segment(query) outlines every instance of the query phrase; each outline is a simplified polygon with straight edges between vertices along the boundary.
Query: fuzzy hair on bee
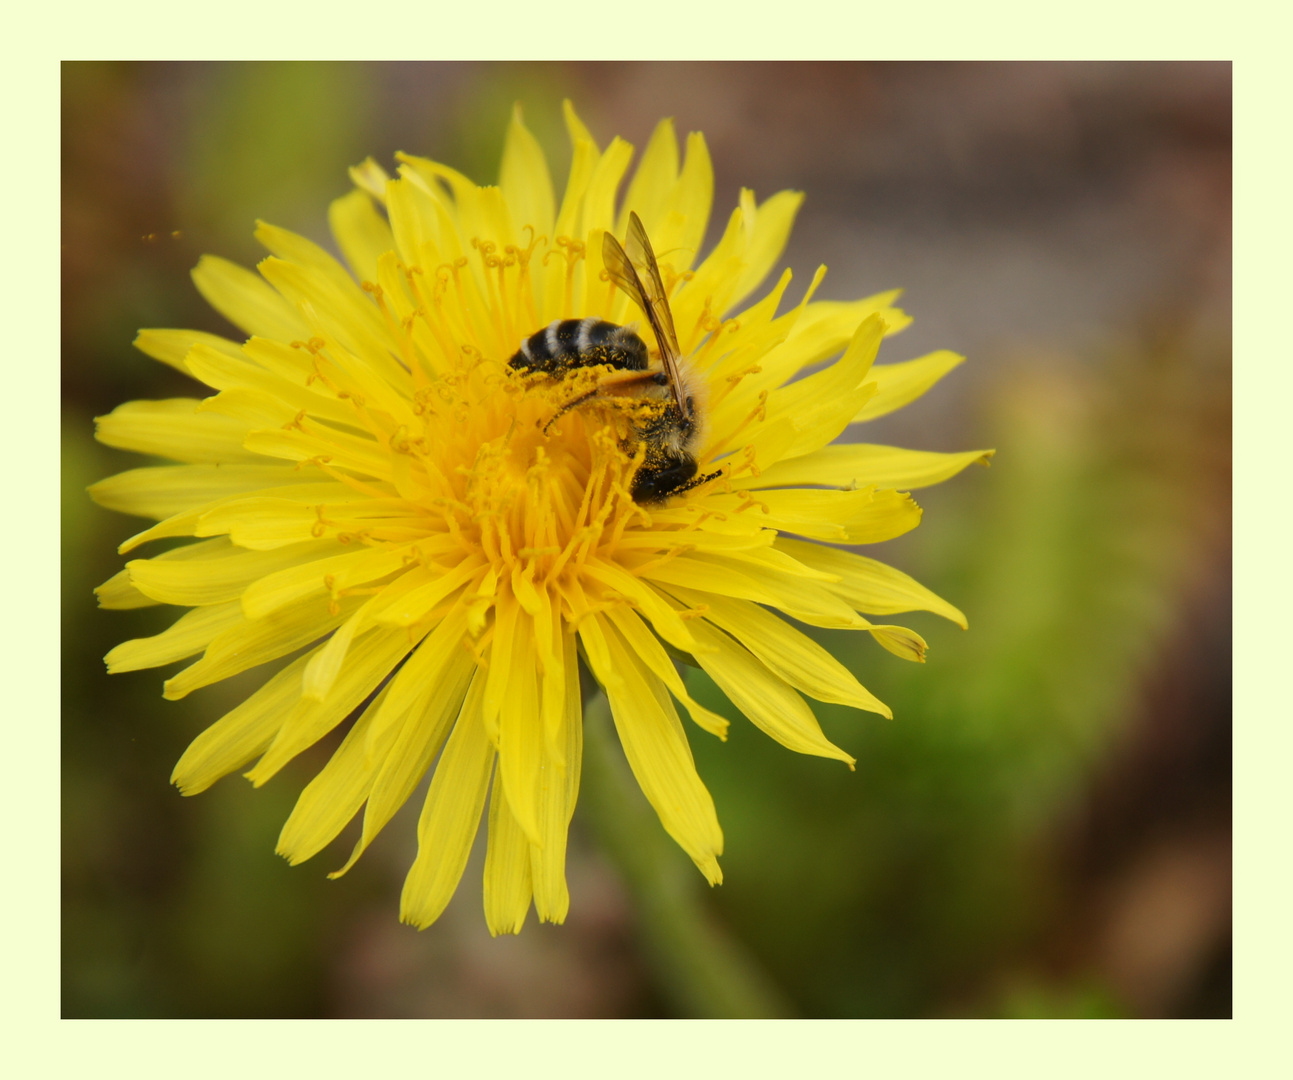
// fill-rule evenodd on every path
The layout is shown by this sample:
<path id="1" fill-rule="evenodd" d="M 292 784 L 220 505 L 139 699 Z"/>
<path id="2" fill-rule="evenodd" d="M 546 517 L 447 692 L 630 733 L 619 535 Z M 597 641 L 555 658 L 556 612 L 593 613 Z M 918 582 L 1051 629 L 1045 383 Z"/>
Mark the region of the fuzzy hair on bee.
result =
<path id="1" fill-rule="evenodd" d="M 632 325 L 622 326 L 591 317 L 580 320 L 572 319 L 554 321 L 525 340 L 509 362 L 515 369 L 558 377 L 578 368 L 608 365 L 614 368 L 632 371 L 645 371 L 649 365 L 649 350 Z"/>
<path id="2" fill-rule="evenodd" d="M 611 281 L 635 302 L 650 326 L 660 353 L 661 369 L 651 370 L 649 349 L 632 324 L 620 325 L 596 318 L 557 320 L 527 337 L 508 363 L 515 370 L 561 380 L 582 369 L 605 368 L 609 371 L 592 390 L 570 399 L 557 416 L 591 401 L 636 403 L 630 421 L 631 435 L 625 449 L 644 448 L 643 459 L 631 482 L 631 496 L 639 503 L 658 503 L 721 476 L 721 470 L 697 476 L 696 449 L 703 443 L 705 407 L 704 382 L 689 368 L 680 350 L 667 297 L 653 250 L 637 213 L 630 213 L 626 250 L 610 232 L 603 235 L 603 261 Z"/>

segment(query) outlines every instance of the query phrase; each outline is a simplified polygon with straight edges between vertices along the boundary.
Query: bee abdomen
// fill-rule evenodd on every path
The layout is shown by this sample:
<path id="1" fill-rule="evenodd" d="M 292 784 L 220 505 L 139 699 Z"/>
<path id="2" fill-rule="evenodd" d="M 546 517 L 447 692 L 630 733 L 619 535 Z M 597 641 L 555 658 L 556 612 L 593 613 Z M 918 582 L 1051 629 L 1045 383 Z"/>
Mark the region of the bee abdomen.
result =
<path id="1" fill-rule="evenodd" d="M 571 319 L 555 321 L 524 340 L 520 348 L 509 360 L 509 366 L 522 370 L 556 374 L 568 369 L 606 364 L 620 369 L 645 370 L 649 362 L 648 350 L 641 338 L 629 328 L 591 317 L 580 320 Z"/>

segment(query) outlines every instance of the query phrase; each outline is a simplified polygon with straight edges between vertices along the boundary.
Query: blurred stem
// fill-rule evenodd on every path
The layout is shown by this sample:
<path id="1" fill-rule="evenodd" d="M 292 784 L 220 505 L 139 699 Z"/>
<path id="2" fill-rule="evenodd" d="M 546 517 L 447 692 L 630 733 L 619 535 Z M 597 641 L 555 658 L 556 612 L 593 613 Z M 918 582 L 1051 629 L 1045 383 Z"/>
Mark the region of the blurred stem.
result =
<path id="1" fill-rule="evenodd" d="M 714 1018 L 765 1018 L 791 1016 L 791 1005 L 745 949 L 722 929 L 705 907 L 701 892 L 701 879 L 662 828 L 655 813 L 644 798 L 619 749 L 606 696 L 599 691 L 586 696 L 581 796 L 592 811 L 591 823 L 603 849 L 615 865 L 632 896 L 647 949 L 648 960 L 671 1004 L 684 1016 Z"/>

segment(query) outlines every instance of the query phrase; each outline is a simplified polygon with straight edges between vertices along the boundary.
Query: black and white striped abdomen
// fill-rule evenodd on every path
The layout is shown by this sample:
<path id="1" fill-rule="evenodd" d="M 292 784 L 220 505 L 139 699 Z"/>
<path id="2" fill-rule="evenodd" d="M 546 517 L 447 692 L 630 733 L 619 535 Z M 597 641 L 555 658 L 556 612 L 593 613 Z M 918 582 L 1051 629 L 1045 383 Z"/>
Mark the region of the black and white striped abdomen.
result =
<path id="1" fill-rule="evenodd" d="M 555 321 L 523 341 L 520 348 L 509 360 L 509 366 L 521 370 L 557 375 L 568 369 L 606 364 L 616 368 L 639 371 L 646 370 L 649 364 L 647 344 L 630 328 L 591 317 L 580 320 L 571 319 Z"/>

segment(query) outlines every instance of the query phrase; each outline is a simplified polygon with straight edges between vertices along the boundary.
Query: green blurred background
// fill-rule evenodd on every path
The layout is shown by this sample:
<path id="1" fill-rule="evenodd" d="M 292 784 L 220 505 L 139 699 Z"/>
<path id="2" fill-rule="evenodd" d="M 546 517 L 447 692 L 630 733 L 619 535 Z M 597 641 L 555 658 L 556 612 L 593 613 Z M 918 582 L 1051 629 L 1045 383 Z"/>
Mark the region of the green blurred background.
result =
<path id="1" fill-rule="evenodd" d="M 915 575 L 968 613 L 969 633 L 921 614 L 905 620 L 930 641 L 929 663 L 912 666 L 847 633 L 819 635 L 895 713 L 895 721 L 818 706 L 827 734 L 859 759 L 857 770 L 789 753 L 740 721 L 725 745 L 691 728 L 698 768 L 713 792 L 726 836 L 725 884 L 711 892 L 671 847 L 679 882 L 730 948 L 799 1016 L 1230 1016 L 1230 262 L 1231 74 L 1229 64 L 555 64 L 71 63 L 63 66 L 63 1009 L 65 1017 L 672 1016 L 706 1012 L 676 985 L 621 865 L 605 854 L 591 795 L 576 811 L 570 865 L 572 907 L 565 927 L 527 925 L 520 938 L 489 939 L 480 909 L 480 851 L 444 918 L 422 934 L 396 922 L 399 886 L 415 846 L 416 806 L 406 807 L 351 874 L 330 883 L 352 840 L 293 870 L 272 853 L 280 823 L 335 741 L 315 749 L 257 793 L 238 776 L 185 800 L 166 781 L 186 743 L 248 691 L 239 680 L 166 704 L 158 671 L 106 677 L 101 658 L 114 643 L 161 629 L 167 609 L 99 612 L 90 590 L 121 567 L 114 548 L 138 523 L 90 504 L 85 485 L 139 461 L 93 442 L 91 418 L 128 399 L 193 394 L 192 383 L 130 348 L 138 327 L 173 326 L 230 331 L 198 298 L 187 272 L 204 251 L 254 264 L 253 219 L 261 217 L 327 243 L 326 203 L 348 189 L 347 165 L 405 150 L 452 163 L 481 183 L 495 180 L 506 118 L 518 99 L 563 182 L 567 151 L 558 104 L 570 96 L 602 145 L 617 133 L 641 148 L 659 116 L 707 135 L 716 167 L 716 222 L 723 222 L 741 186 L 809 194 L 785 260 L 802 284 L 821 261 L 831 268 L 818 297 L 843 300 L 900 285 L 916 324 L 882 349 L 882 363 L 948 346 L 971 358 L 923 400 L 858 432 L 865 440 L 937 450 L 996 447 L 994 465 L 917 494 L 927 513 L 920 529 L 871 553 Z M 721 710 L 718 694 L 695 678 L 696 694 Z"/>

